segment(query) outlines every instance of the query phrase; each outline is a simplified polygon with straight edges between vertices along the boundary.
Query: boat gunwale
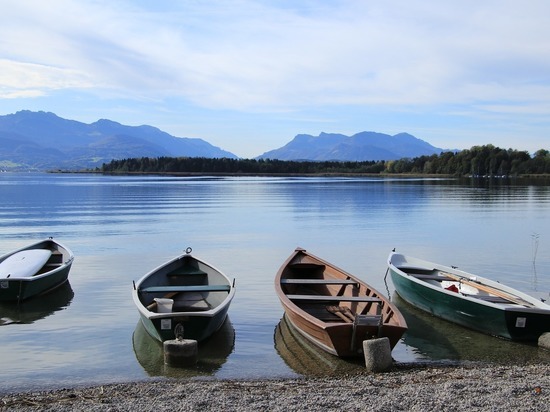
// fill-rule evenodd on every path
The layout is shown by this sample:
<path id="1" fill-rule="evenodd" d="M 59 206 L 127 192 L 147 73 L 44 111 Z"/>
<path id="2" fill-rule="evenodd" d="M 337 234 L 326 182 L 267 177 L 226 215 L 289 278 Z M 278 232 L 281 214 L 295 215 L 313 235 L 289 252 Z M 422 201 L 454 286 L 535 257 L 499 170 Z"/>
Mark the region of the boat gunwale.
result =
<path id="1" fill-rule="evenodd" d="M 337 266 L 317 256 L 312 254 L 303 248 L 297 247 L 294 251 L 285 261 L 281 266 L 278 271 L 275 278 L 275 289 L 278 297 L 286 312 L 287 308 L 321 328 L 327 330 L 327 329 L 351 325 L 343 322 L 326 322 L 309 313 L 293 302 L 282 289 L 283 272 L 289 267 L 291 261 L 300 253 L 301 253 L 322 264 L 327 268 L 330 268 L 348 277 L 361 286 L 368 288 L 372 292 L 364 297 L 377 297 L 381 304 L 387 305 L 393 313 L 394 324 L 382 324 L 389 327 L 402 327 L 407 328 L 404 316 L 391 304 L 390 300 L 370 285 L 360 279 Z"/>
<path id="2" fill-rule="evenodd" d="M 225 273 L 203 260 L 196 257 L 189 253 L 185 252 L 167 261 L 146 273 L 136 282 L 132 291 L 133 300 L 138 310 L 142 315 L 151 320 L 162 318 L 170 318 L 187 316 L 192 317 L 214 317 L 220 312 L 224 311 L 226 307 L 230 304 L 235 294 L 235 279 L 231 280 Z M 229 286 L 229 290 L 227 296 L 216 306 L 208 310 L 194 311 L 182 311 L 165 313 L 161 313 L 149 311 L 140 298 L 141 293 L 140 286 L 144 281 L 157 272 L 174 263 L 187 257 L 206 266 L 224 278 Z"/>
<path id="3" fill-rule="evenodd" d="M 52 249 L 47 245 L 51 244 L 55 245 L 54 250 L 58 250 L 63 255 L 68 255 L 68 259 L 63 261 L 57 266 L 45 272 L 39 274 L 35 274 L 31 276 L 19 277 L 0 278 L 0 280 L 4 281 L 6 280 L 11 282 L 15 281 L 22 282 L 27 282 L 31 283 L 38 280 L 48 277 L 60 271 L 65 270 L 72 265 L 74 258 L 74 253 L 66 246 L 52 237 L 43 239 L 31 244 L 12 251 L 0 256 L 0 263 L 2 262 L 11 256 L 23 251 L 38 249 Z"/>
<path id="4" fill-rule="evenodd" d="M 457 299 L 466 300 L 476 304 L 509 312 L 530 313 L 546 313 L 550 311 L 550 305 L 536 298 L 518 290 L 484 277 L 480 276 L 451 267 L 427 261 L 395 252 L 391 252 L 388 258 L 388 265 L 389 269 L 399 276 L 411 282 L 413 282 L 421 286 Z M 521 299 L 535 307 L 530 307 L 522 306 L 511 302 L 505 303 L 487 301 L 470 294 L 458 293 L 429 282 L 430 279 L 424 279 L 418 278 L 413 275 L 402 270 L 400 266 L 396 266 L 392 259 L 396 256 L 402 256 L 408 262 L 412 258 L 417 265 L 406 267 L 411 269 L 416 268 L 420 270 L 436 270 L 448 272 L 465 278 L 465 280 L 471 280 L 470 277 L 475 277 L 478 283 L 491 287 Z M 444 279 L 443 275 L 441 280 L 445 280 L 460 283 L 460 280 Z"/>

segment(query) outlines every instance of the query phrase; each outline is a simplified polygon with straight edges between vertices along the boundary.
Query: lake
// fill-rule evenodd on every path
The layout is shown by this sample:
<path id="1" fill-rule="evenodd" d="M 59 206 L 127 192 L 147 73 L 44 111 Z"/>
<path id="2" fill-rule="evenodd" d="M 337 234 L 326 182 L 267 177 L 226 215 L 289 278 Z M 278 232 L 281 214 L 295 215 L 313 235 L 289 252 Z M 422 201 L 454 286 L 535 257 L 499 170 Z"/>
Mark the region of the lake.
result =
<path id="1" fill-rule="evenodd" d="M 50 236 L 67 245 L 76 255 L 67 286 L 45 297 L 19 305 L 0 304 L 0 392 L 151 379 L 160 375 L 183 379 L 244 379 L 296 377 L 301 375 L 346 373 L 361 369 L 361 365 L 334 359 L 303 344 L 282 321 L 283 310 L 274 292 L 273 281 L 278 268 L 298 245 L 359 277 L 396 301 L 408 320 L 409 330 L 392 353 L 397 362 L 550 362 L 550 354 L 538 348 L 486 336 L 440 321 L 411 308 L 396 296 L 386 272 L 386 260 L 391 249 L 488 277 L 544 299 L 550 298 L 550 186 L 529 182 L 486 181 L 416 178 L 352 178 L 107 176 L 79 174 L 0 173 L 0 254 Z M 203 348 L 197 366 L 186 370 L 164 366 L 161 347 L 142 330 L 131 296 L 132 284 L 147 272 L 183 252 L 189 246 L 194 255 L 219 268 L 236 280 L 237 292 L 229 312 L 229 319 L 215 339 Z"/>

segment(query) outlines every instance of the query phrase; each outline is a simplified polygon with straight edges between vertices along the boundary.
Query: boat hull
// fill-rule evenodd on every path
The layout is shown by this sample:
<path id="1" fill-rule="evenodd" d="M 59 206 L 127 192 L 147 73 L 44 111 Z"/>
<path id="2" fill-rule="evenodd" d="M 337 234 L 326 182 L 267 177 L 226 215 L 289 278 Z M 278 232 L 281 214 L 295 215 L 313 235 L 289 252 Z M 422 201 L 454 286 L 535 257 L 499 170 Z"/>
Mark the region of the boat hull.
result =
<path id="1" fill-rule="evenodd" d="M 473 298 L 466 298 L 462 294 L 448 291 L 442 288 L 431 287 L 426 283 L 417 280 L 390 264 L 389 270 L 393 284 L 398 295 L 408 303 L 437 317 L 474 330 L 491 335 L 518 341 L 536 341 L 542 333 L 550 331 L 550 311 L 539 308 L 522 307 L 517 305 L 497 305 Z"/>
<path id="2" fill-rule="evenodd" d="M 183 328 L 184 338 L 193 340 L 202 341 L 206 339 L 221 328 L 225 321 L 228 313 L 229 304 L 224 309 L 211 316 L 203 316 L 199 314 L 186 314 L 178 313 L 161 317 L 151 317 L 140 313 L 140 318 L 146 330 L 152 337 L 161 342 L 176 339 L 175 328 L 179 323 Z"/>
<path id="3" fill-rule="evenodd" d="M 295 309 L 289 308 L 285 310 L 285 315 L 292 326 L 307 340 L 319 348 L 333 355 L 343 358 L 363 357 L 363 341 L 380 337 L 384 337 L 388 338 L 391 350 L 395 347 L 406 330 L 406 327 L 395 327 L 381 326 L 380 333 L 377 326 L 370 326 L 358 325 L 354 334 L 353 326 L 349 324 L 327 325 L 323 321 L 322 323 L 306 319 L 303 315 L 297 314 Z"/>
<path id="4" fill-rule="evenodd" d="M 33 244 L 0 257 L 0 262 L 17 253 L 23 251 L 35 249 L 47 249 L 53 251 L 52 255 L 44 267 L 39 270 L 36 274 L 32 276 L 15 278 L 16 277 L 0 278 L 0 301 L 7 302 L 13 301 L 18 302 L 49 292 L 59 287 L 67 282 L 70 270 L 74 259 L 74 255 L 69 249 L 50 238 L 40 242 Z"/>
<path id="5" fill-rule="evenodd" d="M 162 342 L 180 337 L 201 342 L 206 339 L 220 329 L 226 320 L 230 305 L 235 293 L 234 283 L 222 272 L 210 265 L 190 255 L 190 250 L 185 254 L 177 257 L 162 265 L 143 276 L 135 285 L 132 293 L 134 302 L 139 312 L 141 321 L 147 332 L 155 339 Z M 169 301 L 169 306 L 164 308 L 159 301 Z"/>
<path id="6" fill-rule="evenodd" d="M 284 310 L 287 320 L 303 337 L 316 346 L 333 355 L 344 358 L 363 357 L 363 340 L 383 337 L 387 337 L 393 350 L 407 328 L 405 320 L 394 305 L 380 293 L 354 276 L 298 247 L 280 268 L 275 279 L 275 289 Z M 342 317 L 343 311 L 350 314 L 349 318 Z"/>

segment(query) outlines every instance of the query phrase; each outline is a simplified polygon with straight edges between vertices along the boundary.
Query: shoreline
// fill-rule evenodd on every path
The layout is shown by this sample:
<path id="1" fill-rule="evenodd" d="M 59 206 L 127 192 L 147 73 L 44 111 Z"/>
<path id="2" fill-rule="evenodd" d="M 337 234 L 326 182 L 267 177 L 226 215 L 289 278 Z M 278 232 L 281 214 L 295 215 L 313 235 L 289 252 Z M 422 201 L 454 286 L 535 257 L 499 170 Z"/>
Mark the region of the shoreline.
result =
<path id="1" fill-rule="evenodd" d="M 50 390 L 40 390 L 0 395 L 0 411 L 74 411 L 78 410 L 97 411 L 157 411 L 161 410 L 242 411 L 268 410 L 273 411 L 300 411 L 304 410 L 355 411 L 366 410 L 379 411 L 402 410 L 412 411 L 503 410 L 526 411 L 547 411 L 550 403 L 550 363 L 522 365 L 465 365 L 401 364 L 394 365 L 390 371 L 376 374 L 366 372 L 352 375 L 277 379 L 244 380 L 200 379 L 183 380 L 163 378 L 143 381 Z"/>

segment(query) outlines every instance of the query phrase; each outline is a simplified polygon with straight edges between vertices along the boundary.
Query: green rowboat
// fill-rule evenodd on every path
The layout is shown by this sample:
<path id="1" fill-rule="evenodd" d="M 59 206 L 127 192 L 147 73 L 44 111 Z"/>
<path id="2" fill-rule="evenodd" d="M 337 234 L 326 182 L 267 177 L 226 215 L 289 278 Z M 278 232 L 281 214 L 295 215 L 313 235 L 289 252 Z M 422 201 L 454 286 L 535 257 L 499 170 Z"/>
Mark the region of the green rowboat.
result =
<path id="1" fill-rule="evenodd" d="M 178 338 L 194 340 L 201 342 L 220 329 L 226 319 L 229 307 L 235 293 L 235 286 L 225 274 L 207 263 L 191 255 L 191 248 L 187 248 L 185 253 L 165 263 L 143 276 L 134 286 L 132 294 L 134 302 L 138 310 L 144 327 L 151 336 L 161 342 Z"/>
<path id="2" fill-rule="evenodd" d="M 494 281 L 449 267 L 393 252 L 388 257 L 388 266 L 395 289 L 399 296 L 409 303 L 438 317 L 465 327 L 491 335 L 519 341 L 536 341 L 544 332 L 550 332 L 550 305 L 534 297 Z"/>
<path id="3" fill-rule="evenodd" d="M 73 253 L 66 247 L 52 238 L 48 238 L 0 256 L 0 302 L 20 302 L 35 296 L 43 294 L 59 287 L 67 282 L 70 269 L 74 259 Z"/>

